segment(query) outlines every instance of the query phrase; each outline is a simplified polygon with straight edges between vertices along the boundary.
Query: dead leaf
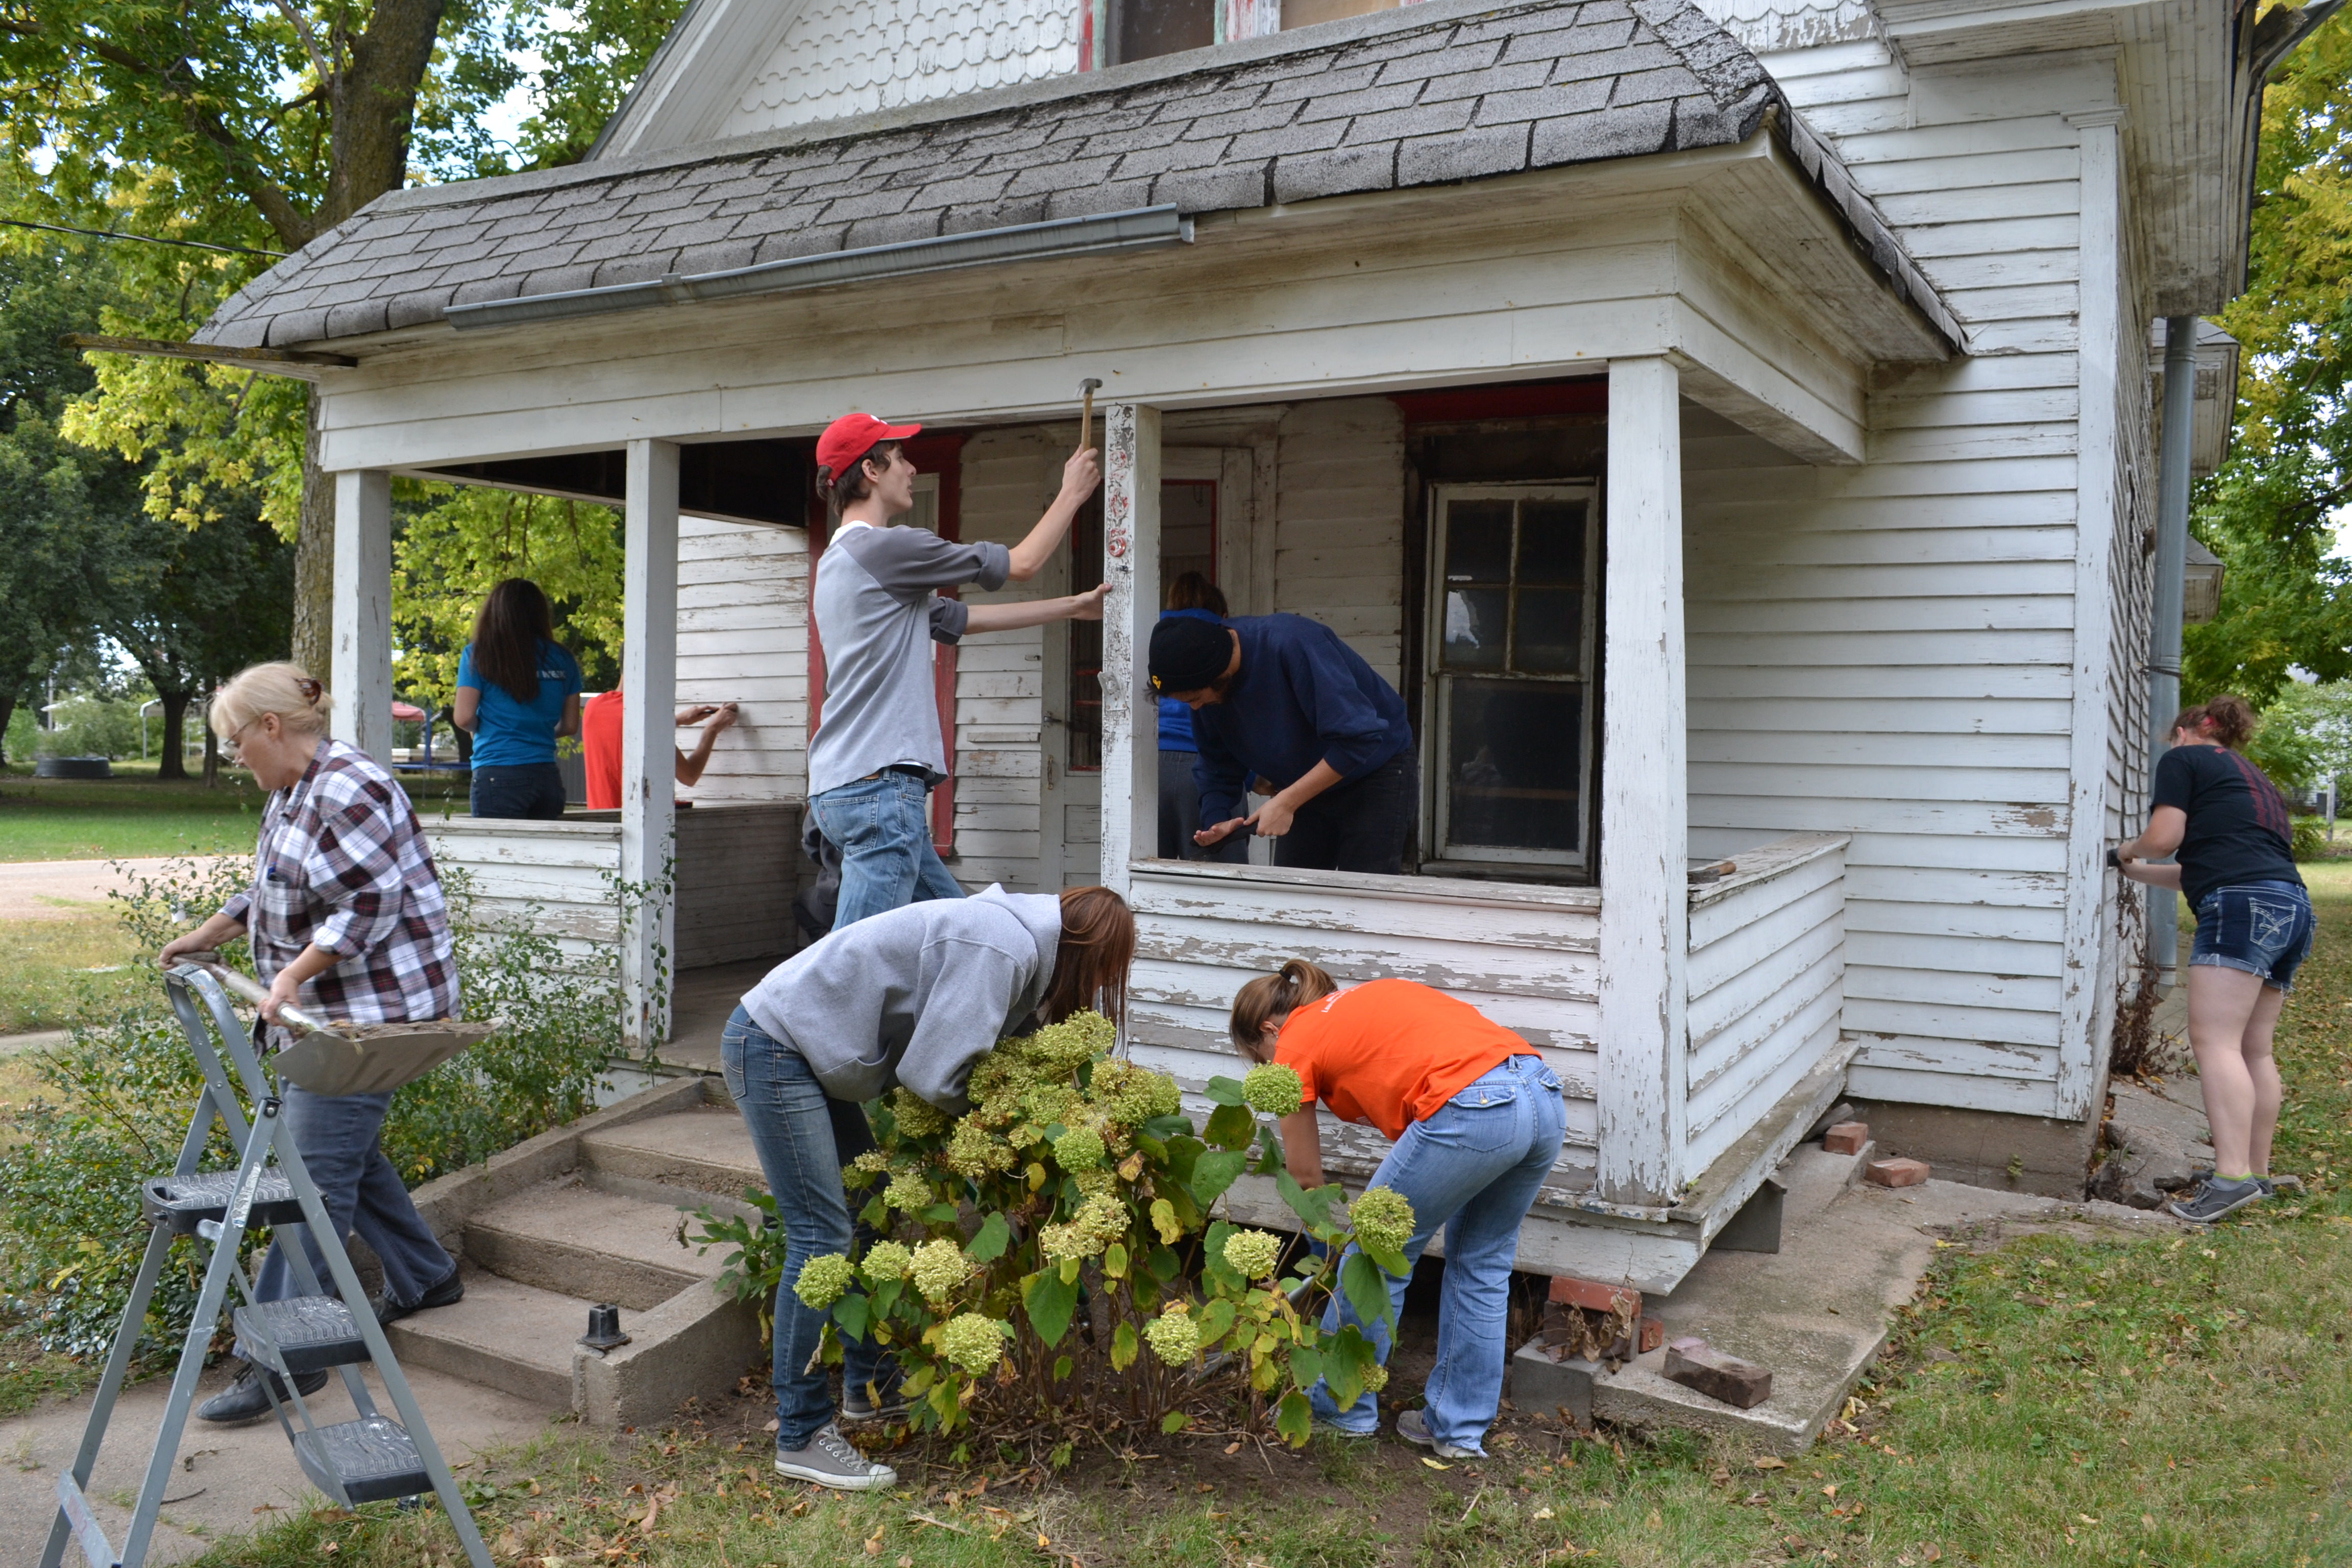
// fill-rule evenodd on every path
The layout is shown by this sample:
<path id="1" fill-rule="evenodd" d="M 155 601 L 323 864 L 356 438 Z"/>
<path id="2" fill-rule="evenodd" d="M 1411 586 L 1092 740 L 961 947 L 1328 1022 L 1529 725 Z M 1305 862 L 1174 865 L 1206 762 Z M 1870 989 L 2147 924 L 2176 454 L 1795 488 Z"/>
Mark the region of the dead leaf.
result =
<path id="1" fill-rule="evenodd" d="M 1837 1495 L 1838 1489 L 1837 1484 L 1832 1483 L 1821 1488 L 1822 1495 L 1834 1500 Z"/>
<path id="2" fill-rule="evenodd" d="M 1434 1458 L 1424 1456 L 1420 1461 L 1433 1470 L 1443 1471 L 1450 1470 L 1451 1466 L 1441 1462 Z"/>
<path id="3" fill-rule="evenodd" d="M 1786 1460 L 1778 1458 L 1767 1456 L 1755 1458 L 1751 1461 L 1753 1468 L 1761 1470 L 1785 1469 L 1789 1468 Z"/>
<path id="4" fill-rule="evenodd" d="M 1224 1455 L 1231 1456 L 1238 1453 L 1242 1446 L 1241 1441 L 1237 1439 L 1227 1446 L 1223 1450 Z"/>
<path id="5" fill-rule="evenodd" d="M 1548 1521 L 1554 1517 L 1554 1510 L 1547 1506 L 1538 1509 L 1532 1513 L 1531 1518 L 1536 1521 Z"/>

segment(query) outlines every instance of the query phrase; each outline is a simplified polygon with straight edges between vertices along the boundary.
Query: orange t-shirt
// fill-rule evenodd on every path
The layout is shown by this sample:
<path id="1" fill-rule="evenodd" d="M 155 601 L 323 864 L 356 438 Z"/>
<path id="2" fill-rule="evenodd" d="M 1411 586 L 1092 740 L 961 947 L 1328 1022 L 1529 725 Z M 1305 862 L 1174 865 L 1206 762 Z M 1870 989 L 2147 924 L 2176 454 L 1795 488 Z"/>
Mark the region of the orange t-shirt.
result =
<path id="1" fill-rule="evenodd" d="M 1320 1102 L 1342 1121 L 1371 1125 L 1394 1141 L 1409 1123 L 1431 1116 L 1453 1095 L 1514 1055 L 1538 1055 L 1531 1046 L 1465 1003 L 1419 983 L 1391 979 L 1368 983 L 1298 1008 L 1288 1016 L 1277 1037 L 1275 1061 L 1299 1073 L 1307 1103 Z"/>
<path id="2" fill-rule="evenodd" d="M 582 713 L 582 743 L 584 763 L 586 805 L 589 809 L 608 810 L 621 807 L 621 758 L 624 712 L 622 694 L 617 689 L 596 695 L 586 703 Z"/>

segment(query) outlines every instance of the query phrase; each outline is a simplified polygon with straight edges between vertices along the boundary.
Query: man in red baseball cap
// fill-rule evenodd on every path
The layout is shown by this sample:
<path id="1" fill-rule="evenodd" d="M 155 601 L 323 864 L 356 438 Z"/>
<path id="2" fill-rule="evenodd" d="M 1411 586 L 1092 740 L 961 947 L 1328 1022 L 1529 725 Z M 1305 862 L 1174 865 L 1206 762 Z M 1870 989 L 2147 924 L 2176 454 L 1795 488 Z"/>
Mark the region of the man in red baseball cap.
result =
<path id="1" fill-rule="evenodd" d="M 816 483 L 834 523 L 810 593 L 824 668 L 824 701 L 808 754 L 810 812 L 819 830 L 843 855 L 835 930 L 920 900 L 965 896 L 932 847 L 925 813 L 927 793 L 947 775 L 929 644 L 955 644 L 965 633 L 1018 629 L 1068 619 L 1100 619 L 1105 586 L 1063 597 L 970 606 L 938 591 L 970 583 L 990 591 L 1033 579 L 1047 563 L 1101 478 L 1098 454 L 1085 447 L 1066 460 L 1060 492 L 1020 543 L 947 542 L 926 529 L 890 526 L 913 508 L 916 468 L 900 444 L 921 429 L 856 412 L 835 420 L 818 440 Z M 1076 580 L 1096 574 L 1099 563 L 1077 563 Z"/>

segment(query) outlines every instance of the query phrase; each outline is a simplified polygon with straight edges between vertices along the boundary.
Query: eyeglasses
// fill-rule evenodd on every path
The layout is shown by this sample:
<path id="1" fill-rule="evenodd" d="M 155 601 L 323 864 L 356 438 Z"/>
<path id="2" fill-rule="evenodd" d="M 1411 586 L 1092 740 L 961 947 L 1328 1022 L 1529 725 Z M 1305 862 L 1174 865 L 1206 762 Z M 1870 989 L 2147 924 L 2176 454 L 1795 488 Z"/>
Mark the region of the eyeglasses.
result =
<path id="1" fill-rule="evenodd" d="M 241 738 L 245 731 L 268 715 L 257 715 L 239 726 L 226 738 L 224 749 L 231 760 L 241 762 Z"/>

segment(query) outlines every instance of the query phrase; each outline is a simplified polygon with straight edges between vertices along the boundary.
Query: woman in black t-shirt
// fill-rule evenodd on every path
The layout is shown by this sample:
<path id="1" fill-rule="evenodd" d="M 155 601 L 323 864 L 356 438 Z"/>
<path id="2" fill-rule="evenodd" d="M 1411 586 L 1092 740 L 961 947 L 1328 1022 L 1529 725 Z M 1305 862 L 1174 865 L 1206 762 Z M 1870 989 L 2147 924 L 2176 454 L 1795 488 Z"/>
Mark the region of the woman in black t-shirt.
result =
<path id="1" fill-rule="evenodd" d="M 2216 1155 L 2216 1168 L 2189 1196 L 2169 1206 L 2181 1218 L 2208 1223 L 2269 1194 L 2269 1150 L 2282 1104 L 2282 1085 L 2273 1053 L 2273 1035 L 2295 971 L 2310 952 L 2315 924 L 2308 896 L 2293 859 L 2288 807 L 2266 775 L 2237 750 L 2252 731 L 2255 715 L 2242 698 L 2224 696 L 2180 713 L 2154 777 L 2150 826 L 2113 852 L 2123 875 L 2158 889 L 2180 889 L 2196 912 L 2197 927 L 2188 976 L 2189 1035 Z M 2150 863 L 2178 850 L 2178 865 Z"/>

